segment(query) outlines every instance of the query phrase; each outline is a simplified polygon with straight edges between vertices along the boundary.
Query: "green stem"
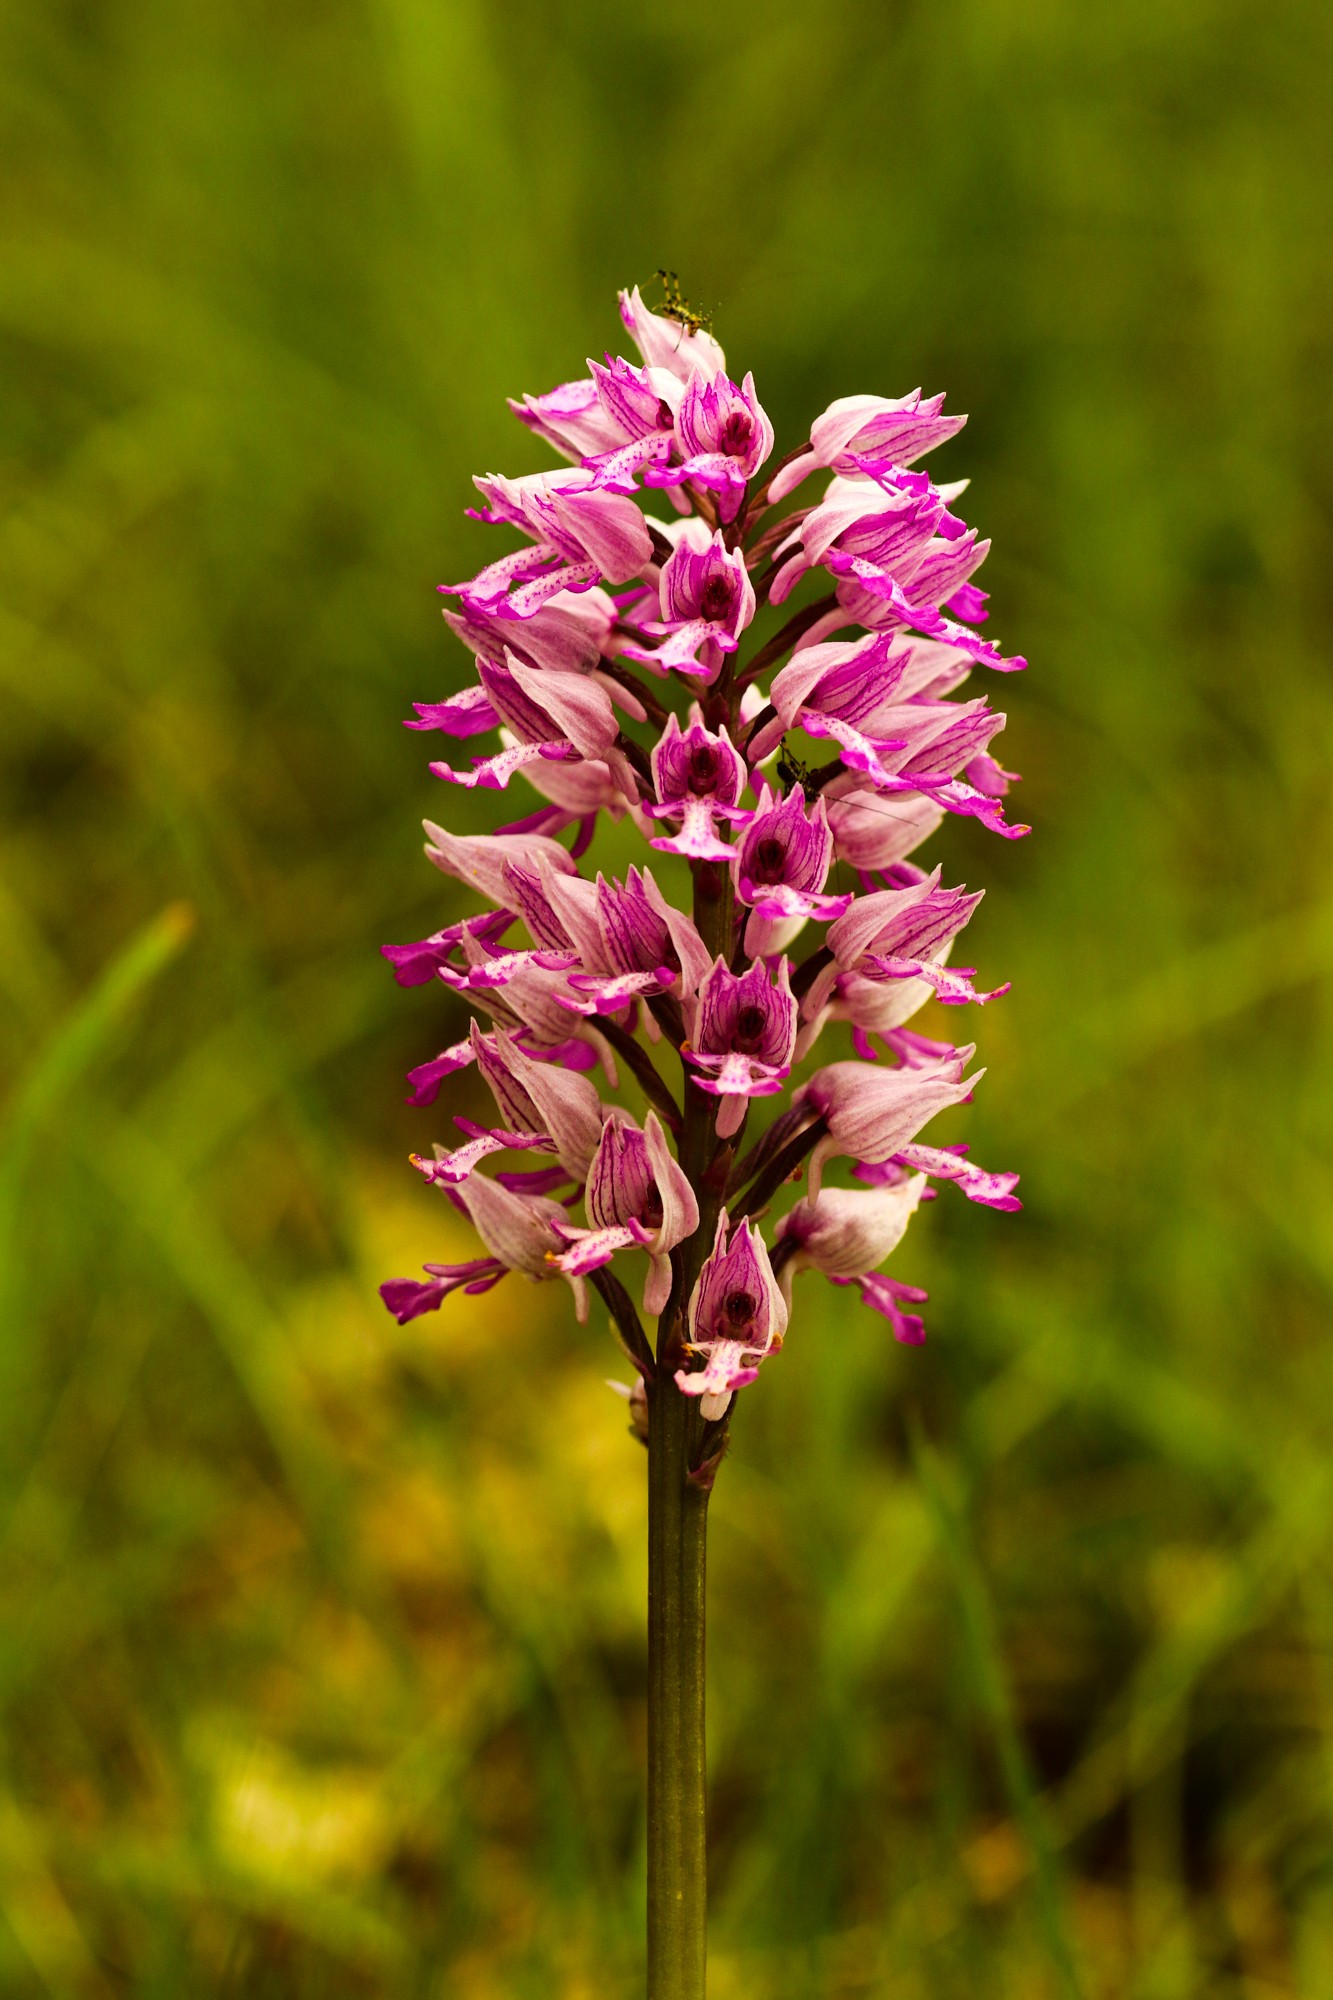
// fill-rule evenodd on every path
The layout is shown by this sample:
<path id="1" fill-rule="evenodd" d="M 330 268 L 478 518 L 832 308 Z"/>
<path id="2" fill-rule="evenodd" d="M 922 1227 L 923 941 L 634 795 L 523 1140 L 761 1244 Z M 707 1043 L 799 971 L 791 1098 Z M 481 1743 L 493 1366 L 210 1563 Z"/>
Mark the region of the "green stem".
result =
<path id="1" fill-rule="evenodd" d="M 687 1478 L 702 1426 L 697 1400 L 683 1396 L 665 1368 L 651 1392 L 649 1453 L 648 1716 L 648 1878 L 647 1882 L 648 2000 L 704 2000 L 706 1975 L 705 1710 L 705 1571 L 707 1494 Z"/>
<path id="2" fill-rule="evenodd" d="M 676 1252 L 673 1291 L 659 1322 L 654 1381 L 649 1388 L 647 1922 L 648 2000 L 704 2000 L 706 1981 L 705 1596 L 708 1481 L 689 1477 L 703 1459 L 706 1425 L 698 1399 L 681 1394 L 673 1377 L 685 1358 L 690 1295 L 715 1233 L 730 1150 L 716 1160 L 715 1099 L 699 1089 L 686 1065 L 678 1158 L 700 1202 L 699 1228 Z M 729 871 L 709 862 L 694 865 L 694 920 L 711 957 L 728 955 L 734 897 Z M 734 731 L 739 698 L 728 663 L 712 693 L 710 707 Z"/>

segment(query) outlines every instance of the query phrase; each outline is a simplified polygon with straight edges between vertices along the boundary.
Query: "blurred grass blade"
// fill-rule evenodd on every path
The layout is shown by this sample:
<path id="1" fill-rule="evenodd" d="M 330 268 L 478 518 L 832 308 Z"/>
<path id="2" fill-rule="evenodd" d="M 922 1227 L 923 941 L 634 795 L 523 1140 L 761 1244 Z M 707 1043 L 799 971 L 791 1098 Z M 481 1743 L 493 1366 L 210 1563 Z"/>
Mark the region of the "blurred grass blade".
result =
<path id="1" fill-rule="evenodd" d="M 349 1590 L 355 1585 L 355 1567 L 345 1546 L 337 1542 L 340 1472 L 325 1446 L 292 1357 L 290 1342 L 261 1285 L 165 1153 L 130 1120 L 116 1120 L 88 1146 L 89 1167 L 157 1250 L 181 1291 L 201 1312 L 264 1432 L 319 1555 L 339 1568 Z"/>
<path id="2" fill-rule="evenodd" d="M 75 1992 L 92 2000 L 106 2000 L 112 1989 L 97 1964 L 66 1896 L 50 1866 L 41 1829 L 8 1792 L 0 1798 L 0 1907 L 42 1990 L 56 2000 Z"/>
<path id="3" fill-rule="evenodd" d="M 184 903 L 172 903 L 137 934 L 111 962 L 48 1038 L 19 1082 L 0 1122 L 0 1320 L 8 1324 L 3 1307 L 12 1302 L 15 1276 L 16 1225 L 25 1171 L 44 1119 L 105 1051 L 135 1001 L 180 953 L 194 925 L 193 910 Z"/>
<path id="4" fill-rule="evenodd" d="M 933 1519 L 957 1595 L 968 1658 L 977 1698 L 991 1731 L 1002 1778 L 1013 1816 L 1028 1848 L 1034 1875 L 1038 1915 L 1050 1957 L 1067 2000 L 1081 2000 L 1082 1993 L 1064 1910 L 1055 1855 L 1015 1717 L 989 1593 L 960 1512 L 948 1494 L 942 1464 L 914 1423 L 911 1432 L 913 1461 L 927 1509 Z"/>
<path id="5" fill-rule="evenodd" d="M 12 1173 L 14 1159 L 28 1144 L 42 1116 L 94 1061 L 136 999 L 179 953 L 194 926 L 190 906 L 174 902 L 142 929 L 106 968 L 47 1041 L 16 1088 L 0 1126 L 0 1173 Z"/>

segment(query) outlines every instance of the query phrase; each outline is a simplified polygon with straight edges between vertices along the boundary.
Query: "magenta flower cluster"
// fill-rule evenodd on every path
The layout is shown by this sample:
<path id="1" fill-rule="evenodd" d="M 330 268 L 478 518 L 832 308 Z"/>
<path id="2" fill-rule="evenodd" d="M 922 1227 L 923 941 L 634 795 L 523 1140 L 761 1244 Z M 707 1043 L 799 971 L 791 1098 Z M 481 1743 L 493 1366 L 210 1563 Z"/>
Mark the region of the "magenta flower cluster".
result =
<path id="1" fill-rule="evenodd" d="M 990 546 L 953 511 L 965 483 L 938 485 L 915 465 L 963 426 L 934 396 L 840 398 L 766 477 L 775 437 L 750 375 L 734 383 L 716 340 L 690 320 L 648 310 L 637 290 L 621 296 L 621 316 L 641 358 L 588 362 L 589 375 L 512 407 L 570 469 L 478 479 L 481 520 L 518 533 L 522 544 L 447 592 L 446 621 L 475 657 L 476 681 L 446 701 L 418 704 L 408 727 L 461 739 L 498 733 L 498 746 L 461 769 L 441 759 L 430 768 L 449 783 L 503 792 L 520 779 L 538 803 L 486 836 L 462 837 L 427 821 L 427 858 L 486 906 L 418 943 L 384 948 L 402 985 L 439 982 L 476 1010 L 466 1036 L 411 1072 L 412 1104 L 431 1105 L 448 1076 L 475 1064 L 497 1108 L 494 1124 L 456 1119 L 460 1140 L 413 1164 L 471 1220 L 483 1254 L 381 1287 L 400 1323 L 514 1273 L 569 1282 L 582 1318 L 595 1285 L 645 1383 L 670 1375 L 714 1422 L 783 1341 L 795 1274 L 808 1268 L 858 1292 L 904 1342 L 920 1342 L 922 1291 L 881 1272 L 934 1179 L 991 1208 L 1016 1209 L 1015 1174 L 989 1172 L 919 1137 L 935 1113 L 971 1098 L 973 1048 L 934 1040 L 907 1026 L 926 1001 L 981 1005 L 1007 989 L 980 990 L 950 953 L 980 900 L 911 858 L 951 813 L 1009 839 L 1028 831 L 1005 818 L 1006 773 L 990 749 L 1005 720 L 983 697 L 954 698 L 976 665 L 1007 673 L 1025 665 L 979 635 L 986 597 L 972 581 Z M 630 821 L 658 860 L 618 877 L 579 868 L 603 822 Z M 747 629 L 810 578 L 820 589 L 745 660 Z M 643 1310 L 666 1317 L 655 1360 L 616 1261 L 646 1259 Z M 837 1028 L 855 1053 L 812 1068 L 816 1043 Z M 766 1241 L 759 1225 L 781 1190 L 806 1181 Z M 814 474 L 826 476 L 817 498 L 780 510 Z M 639 1118 L 614 1098 L 623 1075 L 643 1102 Z M 825 1183 L 835 1160 L 850 1162 L 851 1189 Z M 489 1155 L 532 1157 L 487 1173 Z"/>

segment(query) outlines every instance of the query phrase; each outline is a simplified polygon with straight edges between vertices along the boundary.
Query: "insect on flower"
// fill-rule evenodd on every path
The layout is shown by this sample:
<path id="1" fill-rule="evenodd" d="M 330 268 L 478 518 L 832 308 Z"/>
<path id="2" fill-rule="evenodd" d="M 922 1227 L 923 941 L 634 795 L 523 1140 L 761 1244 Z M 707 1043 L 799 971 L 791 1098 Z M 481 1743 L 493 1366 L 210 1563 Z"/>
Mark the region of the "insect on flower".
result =
<path id="1" fill-rule="evenodd" d="M 662 284 L 663 298 L 660 310 L 662 316 L 675 321 L 692 334 L 711 330 L 713 322 L 712 311 L 691 307 L 683 295 L 676 272 L 659 267 L 654 276 Z"/>

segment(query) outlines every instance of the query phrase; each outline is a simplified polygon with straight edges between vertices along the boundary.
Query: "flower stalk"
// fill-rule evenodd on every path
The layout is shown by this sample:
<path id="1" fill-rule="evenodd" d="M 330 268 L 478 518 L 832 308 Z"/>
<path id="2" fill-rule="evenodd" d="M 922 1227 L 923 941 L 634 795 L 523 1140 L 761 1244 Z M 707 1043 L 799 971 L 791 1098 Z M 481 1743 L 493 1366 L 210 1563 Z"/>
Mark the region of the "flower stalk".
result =
<path id="1" fill-rule="evenodd" d="M 951 511 L 962 485 L 940 486 L 912 466 L 961 427 L 937 397 L 844 397 L 765 475 L 775 437 L 750 375 L 733 382 L 718 343 L 688 312 L 650 312 L 636 290 L 620 302 L 640 363 L 609 355 L 584 378 L 512 405 L 521 422 L 569 463 L 565 471 L 479 478 L 480 518 L 518 532 L 525 544 L 446 590 L 446 623 L 476 658 L 476 682 L 442 701 L 416 703 L 407 727 L 462 739 L 499 731 L 499 747 L 462 769 L 438 759 L 435 777 L 471 789 L 530 788 L 529 809 L 487 835 L 462 838 L 428 820 L 427 859 L 488 906 L 410 945 L 384 947 L 401 985 L 434 984 L 454 1011 L 453 1040 L 410 1072 L 411 1104 L 431 1106 L 448 1080 L 470 1069 L 497 1107 L 494 1124 L 456 1117 L 462 1138 L 412 1162 L 475 1230 L 480 1253 L 380 1288 L 399 1323 L 517 1275 L 569 1284 L 580 1320 L 597 1292 L 634 1375 L 624 1394 L 648 1459 L 647 1990 L 651 2000 L 703 2000 L 706 1967 L 705 1610 L 707 1513 L 737 1397 L 783 1345 L 800 1272 L 855 1288 L 901 1343 L 921 1343 L 923 1291 L 881 1270 L 936 1180 L 989 1207 L 1016 1209 L 1015 1175 L 975 1167 L 962 1147 L 920 1143 L 928 1120 L 973 1094 L 972 1053 L 907 1027 L 923 1004 L 984 1005 L 1008 989 L 980 990 L 949 954 L 980 901 L 909 859 L 949 815 L 1014 839 L 1002 802 L 1012 780 L 988 747 L 1005 722 L 981 699 L 950 699 L 975 668 L 1020 669 L 974 629 L 987 615 L 973 576 L 989 547 Z M 580 865 L 603 825 L 625 820 L 692 879 L 689 910 L 669 900 L 645 865 L 620 880 Z M 818 586 L 747 659 L 745 635 L 763 605 L 783 605 L 815 570 Z M 779 516 L 774 512 L 813 473 L 828 475 L 822 496 Z M 658 1319 L 655 1348 L 621 1275 L 639 1261 L 643 1314 Z M 811 1063 L 821 1038 L 844 1044 L 833 1060 Z"/>
<path id="2" fill-rule="evenodd" d="M 647 1992 L 650 2000 L 702 2000 L 705 1990 L 706 1918 L 705 1777 L 705 1608 L 708 1489 L 688 1476 L 698 1457 L 703 1422 L 697 1401 L 680 1393 L 669 1370 L 660 1373 L 649 1395 L 648 1520 Z"/>

